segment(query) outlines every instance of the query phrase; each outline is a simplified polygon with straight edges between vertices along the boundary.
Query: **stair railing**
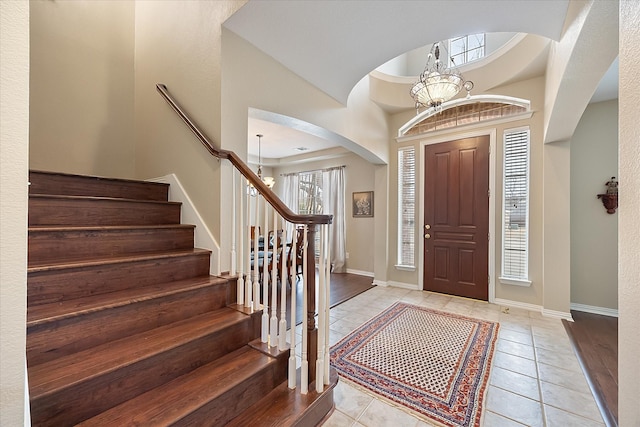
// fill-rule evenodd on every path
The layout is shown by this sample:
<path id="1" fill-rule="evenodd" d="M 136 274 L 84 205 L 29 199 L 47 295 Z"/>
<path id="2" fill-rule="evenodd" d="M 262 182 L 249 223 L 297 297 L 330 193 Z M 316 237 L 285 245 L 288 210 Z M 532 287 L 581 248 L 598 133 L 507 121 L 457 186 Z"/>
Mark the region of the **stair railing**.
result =
<path id="1" fill-rule="evenodd" d="M 297 215 L 232 151 L 217 148 L 174 99 L 164 84 L 156 84 L 157 90 L 212 156 L 230 161 L 234 168 L 231 181 L 233 213 L 232 217 L 231 268 L 230 275 L 237 275 L 237 304 L 251 311 L 262 310 L 261 327 L 261 341 L 271 348 L 277 347 L 280 351 L 290 348 L 288 379 L 289 388 L 295 389 L 297 384 L 296 347 L 296 301 L 298 277 L 301 276 L 303 305 L 300 380 L 301 393 L 307 394 L 309 384 L 315 381 L 317 392 L 322 392 L 324 385 L 329 385 L 329 304 L 330 274 L 329 229 L 333 215 Z M 286 292 L 287 284 L 291 282 L 290 324 L 289 341 L 287 345 Z M 316 267 L 315 234 L 320 233 L 319 261 Z M 269 220 L 272 216 L 273 242 L 268 240 Z M 280 278 L 280 302 L 278 302 L 278 278 Z M 317 328 L 315 319 L 316 313 L 318 317 Z M 259 230 L 263 230 L 262 241 Z M 318 280 L 316 284 L 316 269 L 318 273 Z M 259 258 L 262 251 L 262 264 Z M 293 231 L 289 237 L 288 229 Z"/>

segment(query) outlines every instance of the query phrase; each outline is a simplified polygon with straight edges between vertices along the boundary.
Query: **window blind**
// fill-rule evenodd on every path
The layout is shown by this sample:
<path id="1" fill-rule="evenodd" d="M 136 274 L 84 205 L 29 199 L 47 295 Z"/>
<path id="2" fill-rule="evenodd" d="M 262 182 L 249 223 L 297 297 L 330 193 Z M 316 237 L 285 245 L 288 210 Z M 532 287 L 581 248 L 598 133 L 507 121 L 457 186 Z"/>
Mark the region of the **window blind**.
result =
<path id="1" fill-rule="evenodd" d="M 415 266 L 415 200 L 416 170 L 415 147 L 409 147 L 398 150 L 398 259 L 398 264 L 405 266 Z"/>
<path id="2" fill-rule="evenodd" d="M 502 266 L 502 276 L 508 278 L 528 280 L 528 243 L 529 173 L 529 129 L 520 129 L 512 131 L 507 131 L 504 136 L 503 219 L 503 243 Z"/>

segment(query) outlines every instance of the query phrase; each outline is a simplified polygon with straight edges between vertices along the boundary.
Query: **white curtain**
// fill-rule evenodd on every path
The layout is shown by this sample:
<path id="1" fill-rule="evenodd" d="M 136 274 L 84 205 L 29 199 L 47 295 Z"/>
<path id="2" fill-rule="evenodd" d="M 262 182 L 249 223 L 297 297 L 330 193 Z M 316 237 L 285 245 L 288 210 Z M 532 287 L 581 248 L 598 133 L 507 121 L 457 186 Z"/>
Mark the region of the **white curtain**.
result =
<path id="1" fill-rule="evenodd" d="M 283 191 L 284 189 L 283 197 L 283 201 L 292 212 L 298 213 L 299 199 L 299 179 L 298 174 L 288 174 L 283 176 Z M 291 239 L 293 235 L 294 229 L 294 225 L 287 222 L 287 239 Z"/>
<path id="2" fill-rule="evenodd" d="M 333 222 L 330 227 L 329 246 L 331 250 L 331 262 L 333 271 L 340 272 L 344 271 L 346 256 L 345 204 L 345 191 L 344 166 L 323 171 L 322 192 L 323 190 L 323 214 L 333 214 Z"/>

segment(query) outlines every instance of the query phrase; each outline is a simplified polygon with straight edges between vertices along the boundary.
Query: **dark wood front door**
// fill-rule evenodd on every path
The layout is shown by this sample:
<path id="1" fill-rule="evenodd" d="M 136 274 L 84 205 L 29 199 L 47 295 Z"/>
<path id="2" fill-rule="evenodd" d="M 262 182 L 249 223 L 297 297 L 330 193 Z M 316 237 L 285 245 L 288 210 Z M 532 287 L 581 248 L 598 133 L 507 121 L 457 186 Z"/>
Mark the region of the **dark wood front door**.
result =
<path id="1" fill-rule="evenodd" d="M 484 300 L 488 300 L 488 235 L 489 203 L 489 136 L 480 136 L 425 146 L 425 185 L 424 210 L 425 214 L 423 230 L 424 250 L 424 290 L 433 291 Z"/>

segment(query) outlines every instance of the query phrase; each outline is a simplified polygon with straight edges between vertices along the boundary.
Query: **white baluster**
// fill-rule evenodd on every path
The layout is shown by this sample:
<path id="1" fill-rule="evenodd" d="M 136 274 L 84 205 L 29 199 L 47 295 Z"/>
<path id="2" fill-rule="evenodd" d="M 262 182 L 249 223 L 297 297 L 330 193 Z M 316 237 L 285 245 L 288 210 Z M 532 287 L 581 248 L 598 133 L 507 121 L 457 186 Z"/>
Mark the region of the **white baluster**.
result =
<path id="1" fill-rule="evenodd" d="M 236 198 L 236 175 L 235 168 L 232 168 L 231 172 L 232 182 L 232 202 L 231 235 L 231 258 L 230 275 L 235 275 L 237 271 L 236 260 L 236 217 L 237 213 Z"/>
<path id="2" fill-rule="evenodd" d="M 324 382 L 327 386 L 330 382 L 330 338 L 329 334 L 330 306 L 330 287 L 331 265 L 331 250 L 330 225 L 326 225 L 327 231 L 326 246 L 327 250 L 326 263 L 325 288 L 326 295 L 325 300 L 327 302 L 325 305 L 326 314 L 324 327 L 325 331 L 325 346 L 324 367 L 325 373 L 324 378 Z"/>
<path id="3" fill-rule="evenodd" d="M 266 199 L 264 199 L 264 235 L 263 242 L 264 246 L 263 253 L 264 251 L 263 260 L 263 272 L 262 276 L 263 284 L 263 310 L 261 327 L 261 340 L 264 344 L 268 342 L 269 326 L 269 289 L 268 285 L 269 283 L 268 262 L 268 249 L 269 245 L 268 232 L 268 212 L 267 207 L 268 205 Z"/>
<path id="4" fill-rule="evenodd" d="M 245 307 L 249 308 L 252 307 L 252 283 L 251 276 L 252 272 L 251 267 L 251 256 L 252 252 L 251 249 L 252 245 L 251 234 L 251 220 L 250 216 L 251 208 L 251 199 L 248 182 L 247 180 L 246 195 L 246 218 L 247 228 L 246 226 L 247 239 L 246 266 L 245 298 Z"/>
<path id="5" fill-rule="evenodd" d="M 307 347 L 307 339 L 308 341 L 307 330 L 307 284 L 308 268 L 306 260 L 307 260 L 307 237 L 308 225 L 305 224 L 303 242 L 303 255 L 302 259 L 303 273 L 303 304 L 302 323 L 301 364 L 301 394 L 308 394 L 308 372 Z"/>
<path id="6" fill-rule="evenodd" d="M 288 274 L 288 260 L 287 243 L 288 239 L 287 232 L 287 224 L 283 217 L 282 222 L 283 235 L 282 233 L 282 250 L 281 255 L 282 259 L 281 280 L 281 294 L 280 315 L 278 339 L 278 348 L 282 351 L 286 349 L 286 302 Z M 291 296 L 295 299 L 295 294 Z"/>
<path id="7" fill-rule="evenodd" d="M 292 267 L 290 273 L 292 284 L 291 298 L 290 329 L 290 353 L 288 369 L 288 387 L 291 389 L 295 389 L 297 380 L 296 376 L 296 358 L 295 354 L 296 340 L 296 310 L 297 288 L 297 231 L 294 223 L 292 242 Z"/>
<path id="8" fill-rule="evenodd" d="M 272 209 L 273 215 L 273 244 L 271 264 L 272 268 L 271 277 L 272 288 L 270 328 L 270 336 L 269 343 L 272 348 L 278 345 L 277 335 L 278 331 L 277 304 L 277 294 L 278 272 L 278 253 L 279 249 L 278 232 L 277 225 L 278 227 L 278 215 L 274 208 Z"/>
<path id="9" fill-rule="evenodd" d="M 259 210 L 260 200 L 259 194 L 256 190 L 255 201 L 255 218 L 254 239 L 254 258 L 253 281 L 253 294 L 254 310 L 258 310 L 260 307 L 260 303 L 259 272 L 259 230 L 260 218 L 259 214 Z"/>
<path id="10" fill-rule="evenodd" d="M 244 219 L 243 198 L 243 179 L 240 179 L 240 191 L 238 199 L 239 206 L 238 211 L 239 223 L 238 227 L 233 229 L 234 241 L 235 246 L 235 237 L 237 232 L 238 250 L 237 258 L 239 267 L 237 282 L 237 305 L 244 305 L 244 301 L 245 297 L 244 292 L 244 259 L 243 255 L 244 246 L 243 248 L 244 240 Z M 235 192 L 239 190 L 236 185 L 233 186 L 235 199 Z M 232 257 L 232 263 L 235 263 L 236 256 L 235 253 Z M 233 174 L 235 184 L 235 168 Z M 236 268 L 232 266 L 232 270 Z"/>
<path id="11" fill-rule="evenodd" d="M 320 234 L 319 245 L 320 261 L 318 291 L 318 301 L 317 305 L 318 315 L 318 341 L 316 367 L 316 377 L 315 382 L 316 386 L 316 390 L 319 394 L 323 391 L 324 379 L 323 381 L 324 367 L 324 359 L 325 332 L 324 328 L 325 322 L 325 302 L 324 300 L 326 295 L 324 291 L 325 281 L 325 276 L 326 272 L 324 268 L 325 262 L 325 226 L 321 225 L 319 230 Z"/>

